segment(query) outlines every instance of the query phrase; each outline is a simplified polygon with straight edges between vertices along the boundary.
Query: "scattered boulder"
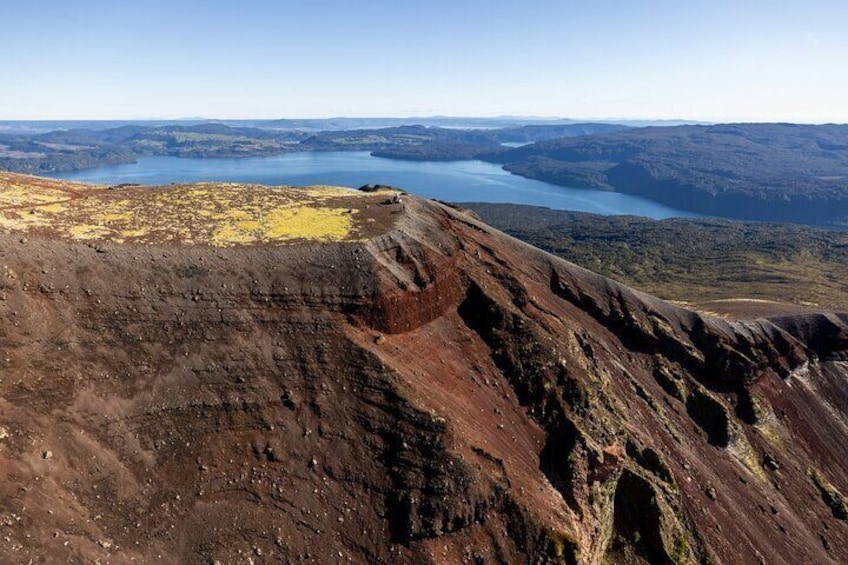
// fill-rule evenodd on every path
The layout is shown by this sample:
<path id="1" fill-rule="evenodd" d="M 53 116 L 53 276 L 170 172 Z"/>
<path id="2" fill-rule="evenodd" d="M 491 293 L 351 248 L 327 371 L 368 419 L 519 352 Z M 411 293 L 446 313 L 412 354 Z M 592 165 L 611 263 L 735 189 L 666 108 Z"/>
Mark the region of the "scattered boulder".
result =
<path id="1" fill-rule="evenodd" d="M 295 396 L 292 390 L 286 389 L 283 393 L 281 397 L 282 402 L 284 406 L 292 410 L 294 409 L 296 404 L 295 401 Z"/>
<path id="2" fill-rule="evenodd" d="M 766 454 L 763 459 L 762 466 L 769 470 L 774 471 L 779 470 L 780 466 L 778 462 L 774 459 L 772 455 Z"/>

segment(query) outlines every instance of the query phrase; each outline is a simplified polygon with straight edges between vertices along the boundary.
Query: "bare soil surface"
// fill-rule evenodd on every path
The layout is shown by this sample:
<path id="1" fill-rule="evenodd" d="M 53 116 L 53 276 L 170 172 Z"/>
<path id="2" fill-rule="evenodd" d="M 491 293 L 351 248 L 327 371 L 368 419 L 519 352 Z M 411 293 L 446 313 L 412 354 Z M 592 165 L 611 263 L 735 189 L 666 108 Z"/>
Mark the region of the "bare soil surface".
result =
<path id="1" fill-rule="evenodd" d="M 823 311 L 815 306 L 807 306 L 764 299 L 742 298 L 729 298 L 701 302 L 695 305 L 687 305 L 705 313 L 731 318 L 752 320 L 758 318 L 788 315 L 797 315 L 810 314 Z M 684 302 L 682 305 L 687 306 Z"/>
<path id="2" fill-rule="evenodd" d="M 354 218 L 343 235 L 325 225 L 316 227 L 282 214 L 278 232 L 297 235 L 274 239 L 253 224 L 229 240 L 208 236 L 253 205 L 222 207 L 219 217 L 190 216 L 158 235 L 123 237 L 111 222 L 132 222 L 136 216 L 96 220 L 83 200 L 114 198 L 106 188 L 79 188 L 81 195 L 41 226 L 5 224 L 0 235 L 0 562 L 7 563 L 770 563 L 843 563 L 848 561 L 848 388 L 848 316 L 810 312 L 745 322 L 697 313 L 653 298 L 523 244 L 455 210 L 425 200 L 321 189 L 288 203 L 294 191 L 279 188 L 278 206 L 340 210 Z M 258 203 L 257 223 L 268 203 L 263 187 L 225 187 L 222 196 L 204 184 L 205 197 Z M 197 187 L 128 188 L 132 211 L 150 195 L 189 196 Z M 109 228 L 83 240 L 72 235 L 77 225 Z M 16 177 L 14 187 L 50 182 Z M 156 224 L 154 213 L 136 229 Z"/>

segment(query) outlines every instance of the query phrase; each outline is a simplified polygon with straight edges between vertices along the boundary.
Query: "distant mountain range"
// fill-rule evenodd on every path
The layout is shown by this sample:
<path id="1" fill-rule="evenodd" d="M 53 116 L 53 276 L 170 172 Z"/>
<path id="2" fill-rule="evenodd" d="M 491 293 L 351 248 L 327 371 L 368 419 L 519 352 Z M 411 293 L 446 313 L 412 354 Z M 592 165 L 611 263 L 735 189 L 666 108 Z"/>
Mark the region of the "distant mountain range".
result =
<path id="1" fill-rule="evenodd" d="M 487 117 L 460 117 L 434 116 L 430 117 L 386 117 L 368 118 L 346 117 L 324 118 L 256 119 L 228 120 L 197 117 L 174 119 L 124 120 L 18 120 L 0 121 L 0 134 L 37 134 L 60 130 L 84 129 L 93 130 L 104 130 L 127 126 L 155 127 L 190 126 L 211 123 L 221 124 L 232 127 L 247 127 L 260 129 L 318 131 L 384 128 L 417 125 L 432 127 L 475 129 L 509 128 L 530 125 L 566 125 L 592 123 L 625 125 L 630 127 L 665 126 L 706 123 L 689 120 L 635 120 L 623 119 L 579 120 L 563 118 L 513 116 Z"/>

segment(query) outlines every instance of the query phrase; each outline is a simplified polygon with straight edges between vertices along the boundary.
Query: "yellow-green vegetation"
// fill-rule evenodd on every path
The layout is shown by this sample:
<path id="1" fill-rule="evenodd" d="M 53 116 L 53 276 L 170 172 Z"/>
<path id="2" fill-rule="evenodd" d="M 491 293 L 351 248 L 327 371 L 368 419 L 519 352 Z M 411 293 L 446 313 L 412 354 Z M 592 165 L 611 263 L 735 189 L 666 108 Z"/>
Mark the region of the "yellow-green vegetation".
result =
<path id="1" fill-rule="evenodd" d="M 848 502 L 844 496 L 820 473 L 816 469 L 810 468 L 806 472 L 818 490 L 823 500 L 830 508 L 833 514 L 837 519 L 844 520 L 848 520 Z"/>
<path id="2" fill-rule="evenodd" d="M 750 403 L 756 419 L 754 428 L 775 447 L 781 449 L 785 447 L 785 443 L 779 422 L 770 404 L 767 400 L 760 398 L 752 393 L 750 399 Z"/>
<path id="3" fill-rule="evenodd" d="M 548 554 L 555 559 L 557 563 L 568 565 L 579 562 L 579 543 L 575 537 L 566 532 L 553 529 L 549 529 L 548 534 Z"/>
<path id="4" fill-rule="evenodd" d="M 22 186 L 18 184 L 4 183 L 2 192 L 0 190 L 0 208 L 6 208 L 12 206 L 31 206 L 54 203 L 68 199 L 68 194 L 61 191 L 42 186 L 35 186 L 31 189 L 27 186 Z"/>
<path id="5" fill-rule="evenodd" d="M 675 565 L 686 565 L 693 562 L 692 553 L 688 539 L 688 535 L 683 531 L 675 540 L 671 557 L 672 561 Z"/>
<path id="6" fill-rule="evenodd" d="M 755 476 L 761 483 L 765 484 L 768 480 L 757 456 L 747 438 L 741 430 L 737 430 L 729 447 L 731 454 Z"/>
<path id="7" fill-rule="evenodd" d="M 41 233 L 76 240 L 96 240 L 150 242 L 175 242 L 223 246 L 277 243 L 300 240 L 328 242 L 358 239 L 361 225 L 372 218 L 358 219 L 370 200 L 385 199 L 386 195 L 368 194 L 343 188 L 321 186 L 304 188 L 272 187 L 226 183 L 208 183 L 159 187 L 138 187 L 116 190 L 0 173 L 0 231 Z"/>
<path id="8" fill-rule="evenodd" d="M 792 304 L 803 308 L 843 310 L 848 302 L 848 233 L 829 231 L 789 224 L 748 223 L 709 219 L 674 219 L 658 221 L 628 216 L 599 216 L 538 208 L 488 204 L 475 204 L 469 207 L 489 224 L 531 244 L 592 270 L 664 299 L 684 302 L 706 310 L 733 311 L 756 300 Z M 761 308 L 768 311 L 768 303 L 762 303 Z"/>

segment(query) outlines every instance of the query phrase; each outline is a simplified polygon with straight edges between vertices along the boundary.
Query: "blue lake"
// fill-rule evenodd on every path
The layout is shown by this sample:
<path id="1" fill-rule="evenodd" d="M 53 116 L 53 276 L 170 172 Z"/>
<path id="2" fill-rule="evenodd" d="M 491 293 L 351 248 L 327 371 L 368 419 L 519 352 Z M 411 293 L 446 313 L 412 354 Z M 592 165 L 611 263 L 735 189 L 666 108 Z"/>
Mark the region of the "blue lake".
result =
<path id="1" fill-rule="evenodd" d="M 181 182 L 214 181 L 253 183 L 272 185 L 298 185 L 323 184 L 356 187 L 366 184 L 389 184 L 421 196 L 452 202 L 484 202 L 526 204 L 566 210 L 590 212 L 608 215 L 625 214 L 661 219 L 671 217 L 696 217 L 693 213 L 677 210 L 643 198 L 615 193 L 562 187 L 513 175 L 492 164 L 479 161 L 429 162 L 400 161 L 373 157 L 367 152 L 300 152 L 268 157 L 228 159 L 187 159 L 171 157 L 149 157 L 132 164 L 99 167 L 87 170 L 53 174 L 54 178 L 105 184 L 132 183 L 159 185 Z"/>

